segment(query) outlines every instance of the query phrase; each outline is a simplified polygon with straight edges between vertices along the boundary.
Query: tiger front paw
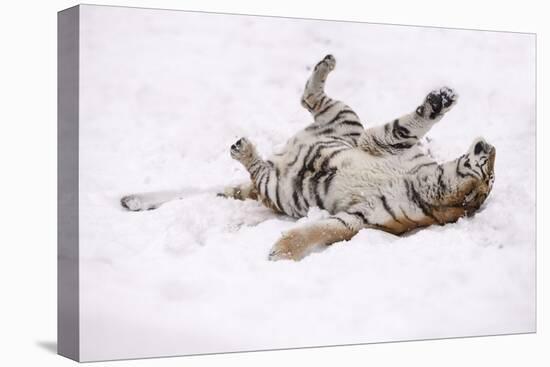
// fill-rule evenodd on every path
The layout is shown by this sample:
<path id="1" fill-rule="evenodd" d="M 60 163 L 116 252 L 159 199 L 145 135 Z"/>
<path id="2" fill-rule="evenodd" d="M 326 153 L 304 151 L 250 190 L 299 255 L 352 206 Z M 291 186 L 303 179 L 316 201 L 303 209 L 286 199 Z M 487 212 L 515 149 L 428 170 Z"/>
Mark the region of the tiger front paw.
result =
<path id="1" fill-rule="evenodd" d="M 416 112 L 419 116 L 433 120 L 442 116 L 453 107 L 458 99 L 458 95 L 451 88 L 443 87 L 438 90 L 434 90 L 427 95 L 423 104 L 417 108 Z"/>

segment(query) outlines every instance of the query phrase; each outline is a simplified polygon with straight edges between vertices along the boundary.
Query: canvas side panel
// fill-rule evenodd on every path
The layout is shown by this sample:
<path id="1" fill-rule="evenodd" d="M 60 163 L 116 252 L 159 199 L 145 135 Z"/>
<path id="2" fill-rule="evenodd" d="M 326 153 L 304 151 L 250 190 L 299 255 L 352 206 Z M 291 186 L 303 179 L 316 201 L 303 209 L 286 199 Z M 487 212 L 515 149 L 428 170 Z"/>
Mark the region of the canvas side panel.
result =
<path id="1" fill-rule="evenodd" d="M 58 354 L 75 360 L 79 360 L 79 254 L 78 207 L 79 187 L 78 176 L 79 98 L 79 6 L 58 12 L 58 279 L 57 283 L 58 299 L 57 337 L 58 343 Z"/>

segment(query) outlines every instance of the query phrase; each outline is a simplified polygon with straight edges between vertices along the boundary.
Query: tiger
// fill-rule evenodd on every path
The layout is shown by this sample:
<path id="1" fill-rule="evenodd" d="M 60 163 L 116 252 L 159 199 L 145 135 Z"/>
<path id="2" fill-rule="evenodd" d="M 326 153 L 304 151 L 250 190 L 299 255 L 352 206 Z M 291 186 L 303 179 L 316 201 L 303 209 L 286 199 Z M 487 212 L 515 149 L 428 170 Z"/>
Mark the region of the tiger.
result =
<path id="1" fill-rule="evenodd" d="M 456 222 L 460 218 L 473 215 L 482 205 L 493 188 L 496 149 L 483 138 L 476 138 L 465 153 L 451 161 L 439 163 L 423 149 L 421 140 L 436 123 L 457 104 L 458 94 L 447 86 L 430 91 L 420 105 L 409 113 L 382 125 L 365 128 L 354 110 L 343 102 L 328 96 L 325 92 L 326 78 L 336 67 L 336 58 L 329 54 L 315 65 L 303 91 L 300 104 L 312 115 L 314 121 L 287 141 L 283 149 L 265 160 L 260 156 L 254 143 L 244 136 L 230 146 L 230 156 L 241 164 L 249 174 L 250 181 L 224 188 L 218 195 L 239 200 L 254 199 L 278 213 L 295 218 L 306 217 L 310 208 L 317 207 L 328 212 L 328 216 L 291 229 L 281 235 L 272 247 L 267 258 L 271 260 L 299 260 L 313 252 L 338 242 L 348 241 L 361 230 L 366 228 L 377 229 L 396 235 L 402 235 L 417 229 Z M 134 211 L 154 208 L 178 195 L 172 193 L 153 195 L 129 195 L 121 199 L 122 207 Z"/>

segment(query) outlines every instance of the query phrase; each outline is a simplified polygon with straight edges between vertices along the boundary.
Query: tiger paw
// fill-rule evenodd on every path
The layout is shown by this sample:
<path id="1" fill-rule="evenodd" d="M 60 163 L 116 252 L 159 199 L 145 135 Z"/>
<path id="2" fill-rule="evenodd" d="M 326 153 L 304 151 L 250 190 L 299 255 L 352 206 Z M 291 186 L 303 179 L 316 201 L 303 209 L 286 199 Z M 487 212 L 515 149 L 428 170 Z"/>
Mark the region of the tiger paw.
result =
<path id="1" fill-rule="evenodd" d="M 240 200 L 244 200 L 242 189 L 240 187 L 228 186 L 223 189 L 223 192 L 218 192 L 216 196 L 226 198 L 231 198 Z"/>
<path id="2" fill-rule="evenodd" d="M 294 230 L 284 234 L 274 245 L 270 251 L 268 259 L 272 261 L 285 260 L 299 260 L 305 256 L 307 248 L 307 240 L 305 236 L 299 231 Z"/>
<path id="3" fill-rule="evenodd" d="M 336 60 L 333 55 L 329 54 L 324 57 L 321 61 L 317 63 L 314 70 L 317 72 L 322 73 L 326 75 L 327 74 L 334 69 L 336 64 Z"/>
<path id="4" fill-rule="evenodd" d="M 122 207 L 123 207 L 128 210 L 133 211 L 139 211 L 144 210 L 144 206 L 142 201 L 140 197 L 137 195 L 129 195 L 121 198 L 120 202 Z"/>
<path id="5" fill-rule="evenodd" d="M 276 244 L 271 250 L 269 254 L 268 258 L 270 261 L 289 260 L 293 260 L 294 258 L 293 252 L 291 248 L 284 246 L 279 245 L 281 244 Z"/>
<path id="6" fill-rule="evenodd" d="M 254 145 L 247 139 L 243 137 L 230 146 L 230 153 L 232 158 L 243 163 L 256 157 L 257 154 Z"/>
<path id="7" fill-rule="evenodd" d="M 458 99 L 458 95 L 451 88 L 443 87 L 438 90 L 434 90 L 427 95 L 423 104 L 417 108 L 416 112 L 419 116 L 433 120 L 440 117 L 452 108 L 456 103 Z"/>

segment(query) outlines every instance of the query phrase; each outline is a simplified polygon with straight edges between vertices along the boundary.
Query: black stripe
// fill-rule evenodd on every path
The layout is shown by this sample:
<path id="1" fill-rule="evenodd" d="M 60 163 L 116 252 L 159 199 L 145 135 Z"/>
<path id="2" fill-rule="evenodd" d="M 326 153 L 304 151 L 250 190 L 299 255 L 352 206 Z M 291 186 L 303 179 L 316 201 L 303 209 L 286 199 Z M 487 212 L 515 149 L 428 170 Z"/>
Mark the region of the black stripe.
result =
<path id="1" fill-rule="evenodd" d="M 316 133 L 316 135 L 330 134 L 334 133 L 334 129 L 332 128 L 329 128 L 325 129 Z"/>
<path id="2" fill-rule="evenodd" d="M 323 201 L 320 196 L 320 194 L 318 190 L 318 181 L 315 181 L 313 185 L 312 189 L 315 199 L 317 206 L 321 209 L 325 209 Z"/>
<path id="3" fill-rule="evenodd" d="M 340 142 L 332 141 L 322 141 L 314 144 L 316 148 L 316 150 L 312 157 L 306 163 L 305 159 L 304 162 L 308 171 L 315 171 L 315 167 L 314 166 L 316 162 L 322 155 L 322 150 L 326 149 L 327 148 L 336 148 L 341 146 L 342 144 Z"/>
<path id="4" fill-rule="evenodd" d="M 314 144 L 309 147 L 309 148 L 301 163 L 301 168 L 298 174 L 299 177 L 301 172 L 301 173 L 306 170 L 305 166 L 314 148 L 316 148 L 316 145 L 318 144 Z"/>
<path id="5" fill-rule="evenodd" d="M 380 148 L 383 150 L 388 151 L 389 151 L 387 144 L 386 144 L 377 137 L 374 135 L 372 135 L 372 139 L 375 144 Z"/>
<path id="6" fill-rule="evenodd" d="M 302 161 L 301 168 L 297 174 L 293 181 L 294 193 L 295 194 L 294 198 L 295 204 L 296 202 L 299 206 L 298 202 L 299 196 L 306 200 L 303 196 L 303 184 L 304 176 L 307 170 L 306 166 L 306 162 L 307 162 L 312 152 L 316 145 L 311 145 L 309 148 L 307 153 Z"/>
<path id="7" fill-rule="evenodd" d="M 385 196 L 383 194 L 380 198 L 382 202 L 384 208 L 390 215 L 393 219 L 395 221 L 399 223 L 401 223 L 397 218 L 394 212 L 388 204 Z"/>
<path id="8" fill-rule="evenodd" d="M 410 189 L 409 182 L 407 180 L 403 180 L 403 182 L 405 185 L 406 190 L 407 194 L 407 199 L 408 197 L 409 201 L 414 201 L 413 198 L 412 193 Z"/>
<path id="9" fill-rule="evenodd" d="M 263 169 L 266 168 L 262 165 L 258 165 L 254 170 L 250 170 L 249 172 L 253 180 L 258 180 L 258 178 L 261 174 L 262 176 Z"/>
<path id="10" fill-rule="evenodd" d="M 329 142 L 325 143 L 323 142 L 316 145 L 317 149 L 310 159 L 304 166 L 305 170 L 301 177 L 302 183 L 302 187 L 304 184 L 304 177 L 306 172 L 315 172 L 315 164 L 318 159 L 322 157 L 322 153 L 323 149 L 330 148 L 334 148 L 336 143 L 336 146 L 340 145 L 339 143 L 333 142 Z M 318 177 L 325 173 L 320 169 L 316 174 L 309 179 L 310 188 L 309 192 L 314 197 L 319 208 L 324 209 L 324 205 L 322 204 L 321 199 L 317 191 L 316 182 L 316 175 L 318 180 Z M 301 192 L 303 197 L 309 207 L 309 203 L 306 196 L 303 194 L 303 186 Z M 303 172 L 301 170 L 299 174 Z"/>
<path id="11" fill-rule="evenodd" d="M 267 170 L 267 178 L 265 184 L 265 197 L 271 201 L 274 201 L 270 198 L 269 193 L 269 185 L 271 174 L 272 173 L 271 170 Z"/>
<path id="12" fill-rule="evenodd" d="M 362 133 L 358 132 L 352 132 L 344 134 L 341 136 L 346 136 L 355 137 L 353 136 L 357 137 L 361 136 Z"/>
<path id="13" fill-rule="evenodd" d="M 257 176 L 262 174 L 262 172 L 265 167 L 265 163 L 262 161 L 249 170 L 250 174 L 257 177 Z"/>
<path id="14" fill-rule="evenodd" d="M 355 115 L 352 110 L 351 110 L 345 106 L 344 105 L 343 109 L 338 112 L 332 119 L 325 123 L 328 125 L 332 124 L 338 120 L 341 116 L 348 113 L 352 113 Z"/>
<path id="15" fill-rule="evenodd" d="M 309 207 L 309 203 L 307 198 L 304 194 L 304 183 L 306 172 L 315 172 L 315 165 L 318 159 L 322 157 L 322 150 L 329 148 L 337 148 L 343 145 L 340 141 L 320 141 L 310 146 L 306 154 L 301 162 L 301 167 L 293 181 L 294 192 L 293 198 L 296 205 L 301 211 L 303 206 L 299 203 L 301 198 Z M 319 170 L 309 181 L 311 185 L 309 188 L 311 194 L 312 187 L 314 189 L 312 197 L 314 197 L 317 204 L 320 208 L 324 208 L 324 204 L 321 197 L 317 186 L 320 180 L 323 176 L 328 174 L 330 178 L 328 184 L 325 180 L 325 193 L 327 192 L 327 188 L 334 174 L 331 170 L 327 172 L 326 169 L 332 158 L 344 149 L 332 151 L 327 157 L 324 158 Z"/>
<path id="16" fill-rule="evenodd" d="M 302 200 L 303 199 L 305 204 L 307 208 L 311 207 L 311 204 L 308 199 L 307 196 L 302 194 Z M 302 192 L 303 194 L 303 184 L 302 186 Z"/>
<path id="17" fill-rule="evenodd" d="M 457 175 L 462 178 L 469 177 L 467 176 L 472 177 L 476 179 L 478 179 L 478 177 L 469 172 L 464 173 L 460 171 L 460 164 L 465 157 L 464 155 L 458 158 L 460 159 L 457 160 L 456 171 Z"/>
<path id="18" fill-rule="evenodd" d="M 404 209 L 401 206 L 400 208 L 402 213 L 405 218 L 406 219 L 410 222 L 412 222 L 416 224 L 417 225 L 419 224 L 414 220 L 409 217 L 406 213 Z"/>
<path id="19" fill-rule="evenodd" d="M 444 169 L 442 165 L 441 164 L 438 168 L 439 175 L 438 176 L 438 195 L 440 199 L 443 196 L 447 189 L 445 182 L 443 181 Z"/>
<path id="20" fill-rule="evenodd" d="M 343 224 L 346 228 L 350 229 L 349 225 L 342 219 L 338 217 L 329 217 L 329 219 L 334 219 L 338 221 Z"/>
<path id="21" fill-rule="evenodd" d="M 355 126 L 363 128 L 363 125 L 359 122 L 355 120 L 345 120 L 341 122 L 338 124 L 344 125 Z"/>
<path id="22" fill-rule="evenodd" d="M 398 150 L 402 150 L 411 148 L 414 144 L 404 142 L 402 143 L 389 144 L 387 145 L 393 149 Z"/>
<path id="23" fill-rule="evenodd" d="M 358 142 L 359 136 L 347 135 L 342 135 L 347 139 L 349 139 L 350 143 L 351 143 L 355 146 L 356 146 Z"/>
<path id="24" fill-rule="evenodd" d="M 322 115 L 337 104 L 340 102 L 338 101 L 333 101 L 335 102 L 331 103 L 330 102 L 320 111 L 316 113 L 315 112 L 314 118 L 317 119 L 317 117 L 321 116 Z"/>
<path id="25" fill-rule="evenodd" d="M 303 167 L 304 170 L 305 168 L 304 174 L 305 176 L 306 171 L 314 171 L 314 165 L 316 160 L 320 157 L 321 157 L 323 148 L 327 146 L 321 143 L 317 143 L 319 144 L 315 144 L 315 152 L 310 156 L 312 157 L 308 160 L 304 160 Z"/>
<path id="26" fill-rule="evenodd" d="M 301 99 L 302 105 L 308 109 L 308 111 L 310 111 L 312 110 L 312 106 L 308 103 L 308 99 L 314 95 L 314 93 L 308 93 L 306 96 L 306 92 L 309 88 L 309 81 L 308 79 L 304 88 L 304 92 Z"/>
<path id="27" fill-rule="evenodd" d="M 370 225 L 370 223 L 363 213 L 359 212 L 347 212 L 347 214 L 351 214 L 350 215 L 359 217 L 365 225 Z"/>
<path id="28" fill-rule="evenodd" d="M 414 174 L 418 172 L 418 171 L 424 167 L 432 166 L 438 164 L 435 162 L 429 162 L 431 163 L 427 163 L 418 165 L 407 173 L 412 174 Z"/>
<path id="29" fill-rule="evenodd" d="M 344 114 L 350 113 L 357 117 L 357 116 L 353 111 L 346 107 L 345 107 L 337 113 L 334 117 L 327 122 L 317 123 L 315 123 L 311 125 L 306 128 L 306 131 L 309 131 L 319 129 L 323 127 L 326 127 L 332 124 L 336 121 Z"/>
<path id="30" fill-rule="evenodd" d="M 465 156 L 462 156 L 458 158 L 456 168 L 456 172 L 458 176 L 462 178 L 466 177 L 466 175 L 459 171 L 460 164 L 461 162 L 464 157 Z"/>
<path id="31" fill-rule="evenodd" d="M 254 168 L 256 166 L 260 164 L 260 162 L 261 161 L 257 160 L 255 161 L 249 166 L 248 170 L 251 174 L 251 172 Z"/>
<path id="32" fill-rule="evenodd" d="M 350 144 L 349 140 L 346 140 L 346 139 L 339 136 L 330 135 L 328 137 L 334 140 L 336 140 L 340 141 L 350 148 L 354 147 Z"/>
<path id="33" fill-rule="evenodd" d="M 411 135 L 411 133 L 409 129 L 399 124 L 399 119 L 395 119 L 393 123 L 392 128 L 392 134 L 394 138 L 398 140 L 405 139 L 412 139 L 410 138 L 418 139 L 418 137 L 414 135 Z"/>
<path id="34" fill-rule="evenodd" d="M 382 140 L 375 134 L 369 134 L 372 139 L 373 143 L 375 144 L 383 150 L 391 154 L 395 154 L 402 150 L 411 148 L 414 144 L 408 143 L 409 142 L 389 143 L 387 142 Z"/>
<path id="35" fill-rule="evenodd" d="M 366 227 L 369 226 L 373 225 L 384 230 L 389 232 L 393 232 L 391 229 L 381 224 L 371 224 L 365 216 L 360 212 L 347 212 L 348 214 L 359 217 L 361 218 L 363 222 Z"/>
<path id="36" fill-rule="evenodd" d="M 340 110 L 334 117 L 327 122 L 326 121 L 325 125 L 329 125 L 334 123 L 336 121 L 343 115 L 347 113 L 347 112 L 344 107 L 344 109 Z"/>
<path id="37" fill-rule="evenodd" d="M 392 126 L 392 135 L 393 135 L 395 139 L 399 139 L 398 133 L 398 129 L 400 125 L 398 124 L 399 120 L 397 119 L 395 119 Z M 389 128 L 389 123 L 387 125 Z"/>
<path id="38" fill-rule="evenodd" d="M 322 105 L 326 99 L 327 98 L 326 95 L 324 95 L 320 98 L 318 98 L 311 110 L 313 111 Z"/>
<path id="39" fill-rule="evenodd" d="M 476 166 L 479 168 L 482 175 L 481 179 L 484 181 L 486 180 L 486 175 L 484 171 L 483 172 L 483 167 L 487 164 L 485 163 L 481 165 L 480 165 L 476 163 Z"/>
<path id="40" fill-rule="evenodd" d="M 280 188 L 280 171 L 278 167 L 277 167 L 275 173 L 276 171 L 276 192 L 275 190 L 276 196 L 276 203 L 278 207 L 281 212 L 284 212 L 284 208 L 282 206 L 280 199 L 279 186 Z"/>
<path id="41" fill-rule="evenodd" d="M 337 172 L 337 168 L 333 168 L 327 177 L 324 182 L 324 189 L 325 195 L 327 194 L 333 179 Z"/>
<path id="42" fill-rule="evenodd" d="M 266 178 L 266 170 L 263 170 L 261 174 L 261 177 L 255 179 L 257 188 L 260 195 L 265 195 L 265 193 L 262 194 L 263 180 Z"/>
<path id="43" fill-rule="evenodd" d="M 324 158 L 323 162 L 321 164 L 319 170 L 315 174 L 315 175 L 310 178 L 310 183 L 312 184 L 311 189 L 312 193 L 316 200 L 317 206 L 324 210 L 324 204 L 321 197 L 319 190 L 319 186 L 321 179 L 325 176 L 330 176 L 335 174 L 334 169 L 327 170 L 329 164 L 332 158 L 339 153 L 346 149 L 339 149 L 341 150 L 336 150 L 330 153 L 330 155 Z M 327 193 L 327 189 L 325 187 L 325 194 Z M 326 186 L 326 180 L 325 183 Z"/>
<path id="44" fill-rule="evenodd" d="M 319 183 L 322 176 L 326 174 L 326 173 L 321 170 L 318 170 L 310 179 L 310 195 L 314 197 L 317 205 L 319 208 L 324 209 L 324 205 L 322 199 L 318 190 Z"/>
<path id="45" fill-rule="evenodd" d="M 315 199 L 318 207 L 324 209 L 325 206 L 320 193 L 319 189 L 319 185 L 322 179 L 326 177 L 324 184 L 325 192 L 326 196 L 330 182 L 335 174 L 335 169 L 328 169 L 332 159 L 338 154 L 343 151 L 348 149 L 338 149 L 340 150 L 335 150 L 325 157 L 322 162 L 319 169 L 309 180 L 310 184 L 310 192 Z"/>
<path id="46" fill-rule="evenodd" d="M 321 171 L 326 171 L 331 161 L 335 156 L 344 151 L 349 149 L 339 149 L 341 150 L 336 150 L 330 153 L 325 159 L 321 165 L 320 168 Z"/>
<path id="47" fill-rule="evenodd" d="M 414 187 L 414 183 L 412 182 L 408 182 L 406 179 L 405 181 L 407 184 L 407 190 L 408 194 L 410 194 L 413 202 L 421 209 L 424 214 L 425 215 L 432 218 L 433 219 L 437 222 L 439 222 L 437 218 L 433 216 L 432 211 L 429 204 L 424 201 Z"/>
<path id="48" fill-rule="evenodd" d="M 313 170 L 313 166 L 312 162 L 319 158 L 320 154 L 320 151 L 326 149 L 334 149 L 338 148 L 348 150 L 346 149 L 350 149 L 349 144 L 348 142 L 342 139 L 342 141 L 329 140 L 327 141 L 322 141 L 315 143 L 317 150 L 314 155 L 314 156 L 309 159 L 307 163 L 308 169 Z M 346 143 L 348 144 L 343 144 Z"/>
<path id="49" fill-rule="evenodd" d="M 294 205 L 296 209 L 298 212 L 299 214 L 302 210 L 302 207 L 300 202 L 299 201 L 298 195 L 296 190 L 294 190 L 292 198 L 293 198 Z"/>
<path id="50" fill-rule="evenodd" d="M 294 165 L 297 161 L 304 147 L 305 146 L 301 144 L 300 146 L 299 144 L 299 149 L 297 154 L 293 161 L 288 164 L 287 167 L 290 167 Z"/>

